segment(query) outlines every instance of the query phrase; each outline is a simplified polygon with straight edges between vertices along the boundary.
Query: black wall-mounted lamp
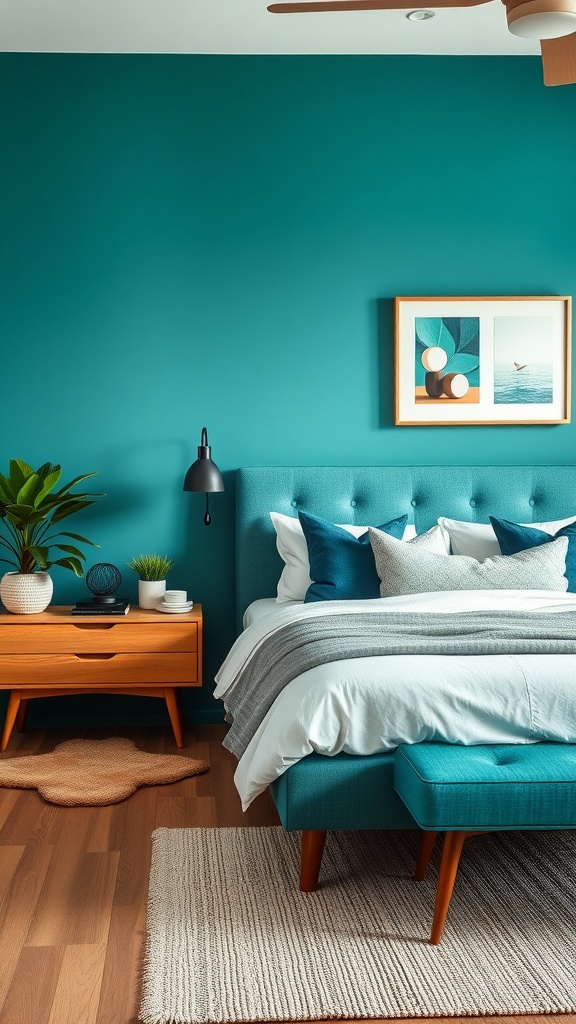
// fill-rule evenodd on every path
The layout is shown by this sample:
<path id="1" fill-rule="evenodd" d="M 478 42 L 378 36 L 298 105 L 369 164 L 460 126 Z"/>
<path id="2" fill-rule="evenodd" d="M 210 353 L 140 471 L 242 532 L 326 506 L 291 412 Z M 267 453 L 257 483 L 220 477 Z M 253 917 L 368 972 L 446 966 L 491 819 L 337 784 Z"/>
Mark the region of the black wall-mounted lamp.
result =
<path id="1" fill-rule="evenodd" d="M 211 449 L 208 445 L 207 429 L 203 426 L 201 436 L 201 443 L 198 447 L 198 458 L 190 467 L 186 474 L 183 487 L 183 491 L 204 492 L 206 496 L 206 506 L 204 518 L 204 524 L 208 527 L 211 523 L 211 518 L 209 510 L 209 493 L 224 491 L 224 484 L 222 476 L 218 468 L 211 458 Z"/>

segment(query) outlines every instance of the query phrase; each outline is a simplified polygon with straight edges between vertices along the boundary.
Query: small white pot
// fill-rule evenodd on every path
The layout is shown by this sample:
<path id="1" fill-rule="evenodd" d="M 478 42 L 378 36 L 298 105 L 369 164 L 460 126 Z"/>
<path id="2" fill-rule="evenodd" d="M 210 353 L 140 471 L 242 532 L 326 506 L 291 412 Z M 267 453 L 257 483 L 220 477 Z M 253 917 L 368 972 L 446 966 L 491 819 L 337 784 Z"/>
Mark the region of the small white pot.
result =
<path id="1" fill-rule="evenodd" d="M 50 603 L 53 592 L 53 582 L 48 572 L 21 573 L 10 571 L 5 574 L 0 582 L 0 598 L 6 609 L 10 612 L 18 614 L 32 614 L 44 611 Z"/>
<path id="2" fill-rule="evenodd" d="M 138 580 L 138 602 L 141 609 L 155 609 L 160 602 L 164 597 L 166 589 L 166 580 L 158 581 L 150 581 Z"/>

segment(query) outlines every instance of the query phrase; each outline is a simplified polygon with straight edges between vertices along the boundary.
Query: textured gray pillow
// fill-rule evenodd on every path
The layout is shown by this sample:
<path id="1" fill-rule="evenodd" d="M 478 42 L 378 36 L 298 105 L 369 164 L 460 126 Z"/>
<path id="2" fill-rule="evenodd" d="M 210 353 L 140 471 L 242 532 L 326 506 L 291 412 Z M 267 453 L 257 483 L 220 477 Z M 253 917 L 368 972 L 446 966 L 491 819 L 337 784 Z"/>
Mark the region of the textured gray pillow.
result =
<path id="1" fill-rule="evenodd" d="M 401 543 L 409 544 L 412 548 L 434 553 L 442 557 L 449 557 L 449 552 L 445 533 L 440 526 L 436 525 L 424 533 L 413 537 Z M 374 530 L 378 534 L 383 531 Z"/>
<path id="2" fill-rule="evenodd" d="M 568 581 L 564 575 L 568 540 L 567 536 L 509 556 L 498 555 L 480 562 L 471 556 L 439 555 L 410 544 L 401 542 L 378 530 L 370 527 L 369 534 L 375 558 L 377 572 L 381 582 L 380 595 L 386 597 L 449 590 L 526 589 L 567 591 Z"/>

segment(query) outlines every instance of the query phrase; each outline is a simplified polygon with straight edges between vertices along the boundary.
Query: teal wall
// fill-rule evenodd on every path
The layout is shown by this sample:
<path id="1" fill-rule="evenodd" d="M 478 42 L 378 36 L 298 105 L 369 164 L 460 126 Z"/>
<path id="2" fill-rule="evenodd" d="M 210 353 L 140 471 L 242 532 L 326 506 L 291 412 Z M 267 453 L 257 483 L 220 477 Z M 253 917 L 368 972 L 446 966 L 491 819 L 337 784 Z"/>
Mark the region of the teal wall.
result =
<path id="1" fill-rule="evenodd" d="M 95 469 L 106 499 L 70 524 L 102 545 L 96 557 L 123 566 L 133 554 L 153 550 L 171 554 L 178 564 L 169 581 L 205 604 L 207 686 L 187 699 L 188 714 L 212 710 L 211 677 L 233 637 L 233 473 L 237 466 L 262 464 L 569 463 L 574 461 L 576 426 L 541 427 L 398 428 L 392 425 L 392 299 L 394 295 L 572 294 L 576 276 L 576 86 L 545 89 L 538 58 L 135 56 L 5 54 L 0 56 L 0 317 L 0 459 L 61 462 L 67 477 Z M 213 526 L 202 526 L 203 498 L 180 490 L 205 424 L 228 489 L 213 499 Z M 55 571 L 55 598 L 60 604 L 84 595 L 83 583 Z M 46 715 L 80 714 L 80 697 L 43 709 Z M 127 569 L 122 590 L 135 600 L 136 580 Z"/>

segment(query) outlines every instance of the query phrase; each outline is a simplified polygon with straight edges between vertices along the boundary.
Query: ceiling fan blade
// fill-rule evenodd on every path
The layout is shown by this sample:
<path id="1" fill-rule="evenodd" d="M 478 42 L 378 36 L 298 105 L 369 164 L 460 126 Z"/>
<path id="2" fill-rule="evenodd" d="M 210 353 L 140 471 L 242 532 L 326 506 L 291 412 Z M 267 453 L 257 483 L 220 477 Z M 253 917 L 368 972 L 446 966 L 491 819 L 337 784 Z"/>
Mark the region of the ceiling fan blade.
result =
<path id="1" fill-rule="evenodd" d="M 541 44 L 544 79 L 544 85 L 551 86 L 576 83 L 576 32 L 563 37 L 541 40 Z"/>
<path id="2" fill-rule="evenodd" d="M 279 14 L 332 12 L 339 11 L 393 10 L 414 9 L 414 0 L 371 0 L 323 0 L 312 0 L 305 2 L 285 0 L 286 2 L 274 3 L 267 7 L 268 12 Z M 433 8 L 462 8 L 476 6 L 491 1 L 489 0 L 434 0 Z"/>

